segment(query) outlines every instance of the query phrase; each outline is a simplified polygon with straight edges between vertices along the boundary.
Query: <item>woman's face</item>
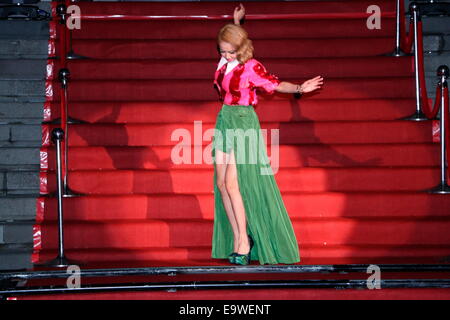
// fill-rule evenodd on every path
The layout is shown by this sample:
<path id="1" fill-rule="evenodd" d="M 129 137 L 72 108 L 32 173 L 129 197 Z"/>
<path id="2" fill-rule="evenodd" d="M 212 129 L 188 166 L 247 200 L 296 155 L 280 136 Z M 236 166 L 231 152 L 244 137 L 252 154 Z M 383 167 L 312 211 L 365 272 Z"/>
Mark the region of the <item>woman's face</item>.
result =
<path id="1" fill-rule="evenodd" d="M 229 43 L 227 42 L 223 42 L 223 41 L 219 43 L 219 49 L 221 56 L 225 58 L 229 63 L 237 58 L 237 51 L 235 47 Z"/>

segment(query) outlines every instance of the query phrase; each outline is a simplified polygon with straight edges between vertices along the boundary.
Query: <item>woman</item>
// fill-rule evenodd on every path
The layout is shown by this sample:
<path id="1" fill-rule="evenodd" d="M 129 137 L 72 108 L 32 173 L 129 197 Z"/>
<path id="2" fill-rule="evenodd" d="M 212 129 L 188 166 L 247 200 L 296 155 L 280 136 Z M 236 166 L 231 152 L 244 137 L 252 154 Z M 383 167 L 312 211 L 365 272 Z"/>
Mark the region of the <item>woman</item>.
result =
<path id="1" fill-rule="evenodd" d="M 212 155 L 214 162 L 214 188 L 215 210 L 212 246 L 212 258 L 227 259 L 233 264 L 248 265 L 251 259 L 259 260 L 260 264 L 293 263 L 300 261 L 297 239 L 270 166 L 260 129 L 259 120 L 254 110 L 257 100 L 256 89 L 260 88 L 268 93 L 280 92 L 285 93 L 305 93 L 319 89 L 324 80 L 318 76 L 299 85 L 279 80 L 276 76 L 269 74 L 264 66 L 253 57 L 253 46 L 245 30 L 238 25 L 239 17 L 243 10 L 242 6 L 235 9 L 235 24 L 227 24 L 219 32 L 217 41 L 221 57 L 215 75 L 214 83 L 218 90 L 223 106 L 217 116 L 212 147 Z"/>

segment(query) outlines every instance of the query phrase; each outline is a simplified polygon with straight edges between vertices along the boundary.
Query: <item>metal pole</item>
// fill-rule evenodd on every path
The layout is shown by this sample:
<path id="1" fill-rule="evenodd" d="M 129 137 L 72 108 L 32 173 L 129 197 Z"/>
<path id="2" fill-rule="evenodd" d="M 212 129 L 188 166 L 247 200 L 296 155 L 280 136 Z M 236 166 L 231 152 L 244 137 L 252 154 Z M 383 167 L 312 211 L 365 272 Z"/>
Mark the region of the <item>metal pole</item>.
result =
<path id="1" fill-rule="evenodd" d="M 440 124 L 440 130 L 441 152 L 441 184 L 444 185 L 446 184 L 446 158 L 445 149 L 446 151 L 445 145 L 446 139 L 445 141 L 446 134 L 445 125 L 447 116 L 444 107 L 444 83 L 445 79 L 443 74 L 441 77 L 441 100 L 440 105 L 441 103 L 441 108 L 440 113 L 441 111 Z"/>
<path id="2" fill-rule="evenodd" d="M 60 261 L 65 259 L 64 254 L 64 242 L 63 219 L 63 206 L 62 195 L 63 191 L 62 180 L 61 173 L 62 175 L 61 164 L 61 142 L 64 136 L 64 131 L 59 128 L 55 128 L 52 133 L 52 137 L 56 142 L 57 169 L 57 185 L 58 207 L 58 230 L 59 240 L 58 245 L 59 243 L 58 257 L 57 257 Z"/>
<path id="3" fill-rule="evenodd" d="M 69 43 L 69 47 L 67 55 L 67 59 L 71 60 L 80 59 L 87 59 L 87 57 L 79 55 L 75 53 L 74 53 L 72 45 L 73 39 L 71 30 L 73 29 L 69 28 L 68 35 Z M 66 1 L 66 6 L 69 8 L 71 6 L 71 2 L 78 2 L 73 0 L 71 1 Z"/>
<path id="4" fill-rule="evenodd" d="M 65 68 L 59 70 L 59 79 L 61 83 L 61 87 L 63 92 L 63 98 L 62 100 L 64 104 L 64 114 L 62 114 L 62 121 L 63 129 L 65 133 L 66 137 L 64 145 L 64 168 L 63 181 L 64 187 L 63 191 L 65 193 L 67 186 L 67 176 L 68 172 L 67 163 L 67 157 L 68 149 L 67 151 L 68 133 L 68 125 L 66 120 L 68 112 L 67 95 L 67 89 L 68 77 L 70 74 L 69 70 Z"/>
<path id="5" fill-rule="evenodd" d="M 57 180 L 57 190 L 58 212 L 58 256 L 54 259 L 36 266 L 43 266 L 56 267 L 60 268 L 75 264 L 80 265 L 80 263 L 73 261 L 69 260 L 65 257 L 64 250 L 64 239 L 63 216 L 63 182 L 62 175 L 61 146 L 61 142 L 64 138 L 64 131 L 60 128 L 55 128 L 52 132 L 52 139 L 56 146 L 56 160 L 57 170 L 56 174 Z"/>
<path id="6" fill-rule="evenodd" d="M 68 156 L 69 134 L 69 128 L 68 126 L 69 122 L 67 121 L 68 113 L 68 80 L 70 73 L 68 69 L 64 68 L 59 71 L 59 80 L 60 80 L 64 98 L 64 113 L 65 117 L 61 119 L 64 126 L 65 135 L 66 137 L 64 145 L 64 164 L 63 187 L 63 197 L 70 197 L 81 196 L 81 194 L 73 192 L 69 187 L 68 182 Z"/>
<path id="7" fill-rule="evenodd" d="M 418 5 L 414 2 L 410 4 L 410 13 L 411 11 L 413 16 L 414 36 L 414 55 L 415 77 L 416 104 L 416 112 L 411 116 L 402 119 L 405 120 L 422 121 L 429 120 L 423 112 L 422 113 L 421 107 L 420 84 L 419 77 L 418 44 L 418 30 L 417 26 L 420 16 L 418 13 Z"/>
<path id="8" fill-rule="evenodd" d="M 395 50 L 396 56 L 399 56 L 400 48 L 400 0 L 397 0 L 396 3 L 396 45 Z"/>
<path id="9" fill-rule="evenodd" d="M 431 193 L 448 194 L 450 193 L 450 188 L 448 185 L 446 177 L 447 177 L 447 169 L 446 148 L 446 131 L 445 124 L 447 120 L 448 115 L 444 107 L 445 105 L 445 96 L 444 94 L 447 83 L 446 79 L 449 74 L 449 69 L 446 65 L 441 65 L 437 71 L 437 75 L 440 76 L 441 93 L 440 110 L 440 132 L 441 154 L 441 180 L 440 185 L 430 190 Z"/>
<path id="10" fill-rule="evenodd" d="M 400 30 L 400 22 L 401 24 L 400 17 L 400 1 L 405 1 L 403 0 L 397 0 L 396 3 L 396 38 L 394 51 L 391 53 L 385 55 L 388 56 L 396 56 L 394 57 L 406 56 L 411 55 L 406 53 L 401 49 L 400 44 L 400 35 L 401 37 Z"/>
<path id="11" fill-rule="evenodd" d="M 59 54 L 60 64 L 62 69 L 59 72 L 59 78 L 61 82 L 63 82 L 61 73 L 63 69 L 69 76 L 69 72 L 67 68 L 67 60 L 69 59 L 67 51 L 67 45 L 66 41 L 70 36 L 70 32 L 67 31 L 67 12 L 66 14 L 67 6 L 64 4 L 59 4 L 56 9 L 57 13 L 60 17 L 59 24 L 60 26 L 59 31 L 60 29 Z M 66 98 L 65 102 L 61 96 L 61 103 L 66 103 L 61 109 L 61 114 L 60 118 L 49 121 L 43 123 L 47 124 L 54 124 L 61 125 L 67 133 L 66 122 L 70 124 L 74 124 L 85 123 L 85 121 L 74 119 L 68 115 L 67 111 L 67 96 L 65 93 L 64 98 Z M 64 85 L 67 86 L 68 79 L 63 79 L 66 81 Z"/>

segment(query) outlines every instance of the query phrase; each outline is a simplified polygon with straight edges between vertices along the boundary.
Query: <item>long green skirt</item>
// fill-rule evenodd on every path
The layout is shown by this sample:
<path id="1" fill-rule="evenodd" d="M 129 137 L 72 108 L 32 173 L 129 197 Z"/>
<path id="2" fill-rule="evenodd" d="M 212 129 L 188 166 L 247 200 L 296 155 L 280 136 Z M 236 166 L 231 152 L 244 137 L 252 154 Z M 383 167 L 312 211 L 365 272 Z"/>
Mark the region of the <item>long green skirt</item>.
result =
<path id="1" fill-rule="evenodd" d="M 214 223 L 212 242 L 212 258 L 225 259 L 233 252 L 233 232 L 225 210 L 220 192 L 216 182 L 217 177 L 215 151 L 217 149 L 227 153 L 234 149 L 234 153 L 237 172 L 239 189 L 243 200 L 247 223 L 247 231 L 254 241 L 254 245 L 251 254 L 251 260 L 259 260 L 259 264 L 275 264 L 279 263 L 290 264 L 300 261 L 298 244 L 293 228 L 271 168 L 266 149 L 266 145 L 262 134 L 258 117 L 254 110 L 253 106 L 233 106 L 224 104 L 217 116 L 212 148 L 212 157 L 214 164 L 214 198 L 215 202 Z"/>

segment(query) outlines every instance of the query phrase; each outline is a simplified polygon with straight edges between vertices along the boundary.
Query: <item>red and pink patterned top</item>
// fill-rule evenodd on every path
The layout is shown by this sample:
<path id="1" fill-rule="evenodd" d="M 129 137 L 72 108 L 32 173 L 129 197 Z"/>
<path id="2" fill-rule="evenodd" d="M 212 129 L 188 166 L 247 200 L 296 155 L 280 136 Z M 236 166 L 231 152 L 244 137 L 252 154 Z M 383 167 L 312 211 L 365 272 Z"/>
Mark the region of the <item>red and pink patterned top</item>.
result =
<path id="1" fill-rule="evenodd" d="M 265 67 L 260 62 L 255 59 L 250 59 L 244 64 L 239 63 L 237 60 L 227 63 L 226 59 L 222 57 L 219 62 L 218 67 L 215 73 L 214 85 L 216 86 L 219 92 L 221 101 L 225 104 L 230 105 L 256 105 L 258 101 L 256 92 L 256 88 L 261 88 L 267 93 L 272 94 L 281 81 L 274 75 L 268 73 Z"/>

